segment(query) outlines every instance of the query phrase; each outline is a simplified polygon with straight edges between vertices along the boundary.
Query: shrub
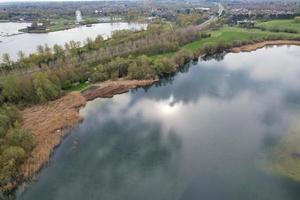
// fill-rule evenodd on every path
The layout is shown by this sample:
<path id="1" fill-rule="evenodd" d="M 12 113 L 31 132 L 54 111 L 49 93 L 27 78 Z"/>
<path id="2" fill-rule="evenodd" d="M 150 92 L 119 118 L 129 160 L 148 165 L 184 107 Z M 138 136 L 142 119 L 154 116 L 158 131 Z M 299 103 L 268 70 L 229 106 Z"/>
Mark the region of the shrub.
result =
<path id="1" fill-rule="evenodd" d="M 33 138 L 28 131 L 22 129 L 18 121 L 20 121 L 20 115 L 18 110 L 14 106 L 5 104 L 0 107 L 0 187 L 4 186 L 14 181 L 18 178 L 18 168 L 19 166 L 29 154 L 34 146 L 35 143 Z"/>
<path id="2" fill-rule="evenodd" d="M 298 16 L 294 18 L 294 20 L 296 23 L 300 23 L 300 16 Z"/>

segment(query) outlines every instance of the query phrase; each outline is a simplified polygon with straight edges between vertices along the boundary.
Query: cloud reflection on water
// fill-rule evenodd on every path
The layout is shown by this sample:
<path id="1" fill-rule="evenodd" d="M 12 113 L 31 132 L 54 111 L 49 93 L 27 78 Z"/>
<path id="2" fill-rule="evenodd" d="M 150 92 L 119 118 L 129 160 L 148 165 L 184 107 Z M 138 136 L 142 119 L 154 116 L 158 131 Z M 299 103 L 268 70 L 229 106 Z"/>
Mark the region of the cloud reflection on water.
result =
<path id="1" fill-rule="evenodd" d="M 179 199 L 183 200 L 204 199 L 237 199 L 252 200 L 254 196 L 258 199 L 289 200 L 299 198 L 299 190 L 295 190 L 287 183 L 283 183 L 275 177 L 270 177 L 262 171 L 260 162 L 264 157 L 264 148 L 272 143 L 288 129 L 292 120 L 299 111 L 300 100 L 299 96 L 300 80 L 296 79 L 300 71 L 299 47 L 282 47 L 269 50 L 262 49 L 251 53 L 227 54 L 222 61 L 211 60 L 188 65 L 175 76 L 166 78 L 145 90 L 140 89 L 108 99 L 98 99 L 88 103 L 81 112 L 85 119 L 81 125 L 66 141 L 55 155 L 55 166 L 48 168 L 43 172 L 39 183 L 29 191 L 28 197 L 43 198 L 43 192 L 56 199 L 102 199 L 113 200 L 117 199 L 148 200 L 156 199 L 160 200 Z M 80 146 L 67 155 L 68 150 L 72 145 L 72 138 L 78 138 Z"/>

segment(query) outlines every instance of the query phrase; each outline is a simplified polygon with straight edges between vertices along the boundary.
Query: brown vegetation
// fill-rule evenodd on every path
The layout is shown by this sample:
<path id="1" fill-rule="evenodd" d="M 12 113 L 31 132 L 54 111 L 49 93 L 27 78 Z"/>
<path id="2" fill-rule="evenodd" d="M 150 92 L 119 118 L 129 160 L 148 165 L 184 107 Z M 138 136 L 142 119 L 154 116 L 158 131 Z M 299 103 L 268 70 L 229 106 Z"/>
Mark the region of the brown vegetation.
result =
<path id="1" fill-rule="evenodd" d="M 59 99 L 44 105 L 38 105 L 27 108 L 22 111 L 23 119 L 23 127 L 28 130 L 34 137 L 36 142 L 36 146 L 31 153 L 29 158 L 25 161 L 21 167 L 21 173 L 25 178 L 34 175 L 44 164 L 48 162 L 51 153 L 56 146 L 60 144 L 61 140 L 65 135 L 67 133 L 66 130 L 72 127 L 80 121 L 81 119 L 78 112 L 80 107 L 84 106 L 86 102 L 84 98 L 81 94 L 77 93 L 70 93 Z"/>
<path id="2" fill-rule="evenodd" d="M 128 92 L 130 88 L 131 89 L 144 86 L 149 85 L 156 81 L 157 80 L 122 80 L 118 81 L 107 81 L 103 83 L 94 86 L 87 90 L 82 93 L 83 95 L 86 99 L 88 101 L 92 100 L 96 98 L 110 98 L 117 94 L 120 94 Z"/>
<path id="3" fill-rule="evenodd" d="M 63 138 L 70 131 L 68 130 L 80 122 L 81 118 L 79 114 L 79 109 L 85 105 L 86 101 L 92 100 L 99 97 L 106 98 L 112 97 L 117 94 L 128 92 L 129 89 L 149 85 L 157 80 L 119 80 L 117 81 L 107 81 L 100 84 L 96 84 L 82 94 L 77 92 L 67 94 L 59 99 L 48 103 L 44 105 L 37 105 L 27 108 L 22 111 L 23 119 L 23 127 L 31 132 L 36 141 L 36 145 L 28 158 L 21 167 L 21 173 L 25 178 L 29 178 L 42 168 L 45 163 L 47 163 L 54 148 L 58 146 Z"/>

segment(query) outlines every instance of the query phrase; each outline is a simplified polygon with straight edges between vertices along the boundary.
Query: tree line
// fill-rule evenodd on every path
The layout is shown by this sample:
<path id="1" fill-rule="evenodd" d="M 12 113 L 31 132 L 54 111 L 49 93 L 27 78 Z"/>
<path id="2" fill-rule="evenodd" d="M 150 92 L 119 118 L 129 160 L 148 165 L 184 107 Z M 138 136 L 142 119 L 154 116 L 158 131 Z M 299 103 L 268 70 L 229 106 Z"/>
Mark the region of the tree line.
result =
<path id="1" fill-rule="evenodd" d="M 113 33 L 111 38 L 105 41 L 100 35 L 94 40 L 88 38 L 83 46 L 78 42 L 73 41 L 66 43 L 64 47 L 55 44 L 53 48 L 46 46 L 38 46 L 37 53 L 26 56 L 21 52 L 19 54 L 19 60 L 14 62 L 5 54 L 1 65 L 0 94 L 0 103 L 28 104 L 32 104 L 44 102 L 58 98 L 62 94 L 62 90 L 66 90 L 76 84 L 88 81 L 93 82 L 119 78 L 138 79 L 148 79 L 168 73 L 173 72 L 180 63 L 176 63 L 179 59 L 169 58 L 166 56 L 152 59 L 154 55 L 178 51 L 181 46 L 202 37 L 207 37 L 210 35 L 200 34 L 195 26 L 184 27 L 173 30 L 168 27 L 160 25 L 154 25 L 145 30 L 136 32 L 132 31 L 118 31 Z M 182 53 L 182 50 L 178 55 L 179 56 L 192 53 Z"/>

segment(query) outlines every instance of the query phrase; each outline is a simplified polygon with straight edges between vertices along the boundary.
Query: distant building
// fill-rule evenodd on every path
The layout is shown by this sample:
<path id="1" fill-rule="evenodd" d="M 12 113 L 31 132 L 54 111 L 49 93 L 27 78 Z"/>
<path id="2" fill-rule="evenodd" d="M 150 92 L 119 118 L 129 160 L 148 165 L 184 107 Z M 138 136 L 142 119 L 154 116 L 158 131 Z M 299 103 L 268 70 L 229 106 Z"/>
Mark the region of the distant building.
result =
<path id="1" fill-rule="evenodd" d="M 198 11 L 203 11 L 207 12 L 210 11 L 210 8 L 206 7 L 198 7 L 194 9 Z"/>

